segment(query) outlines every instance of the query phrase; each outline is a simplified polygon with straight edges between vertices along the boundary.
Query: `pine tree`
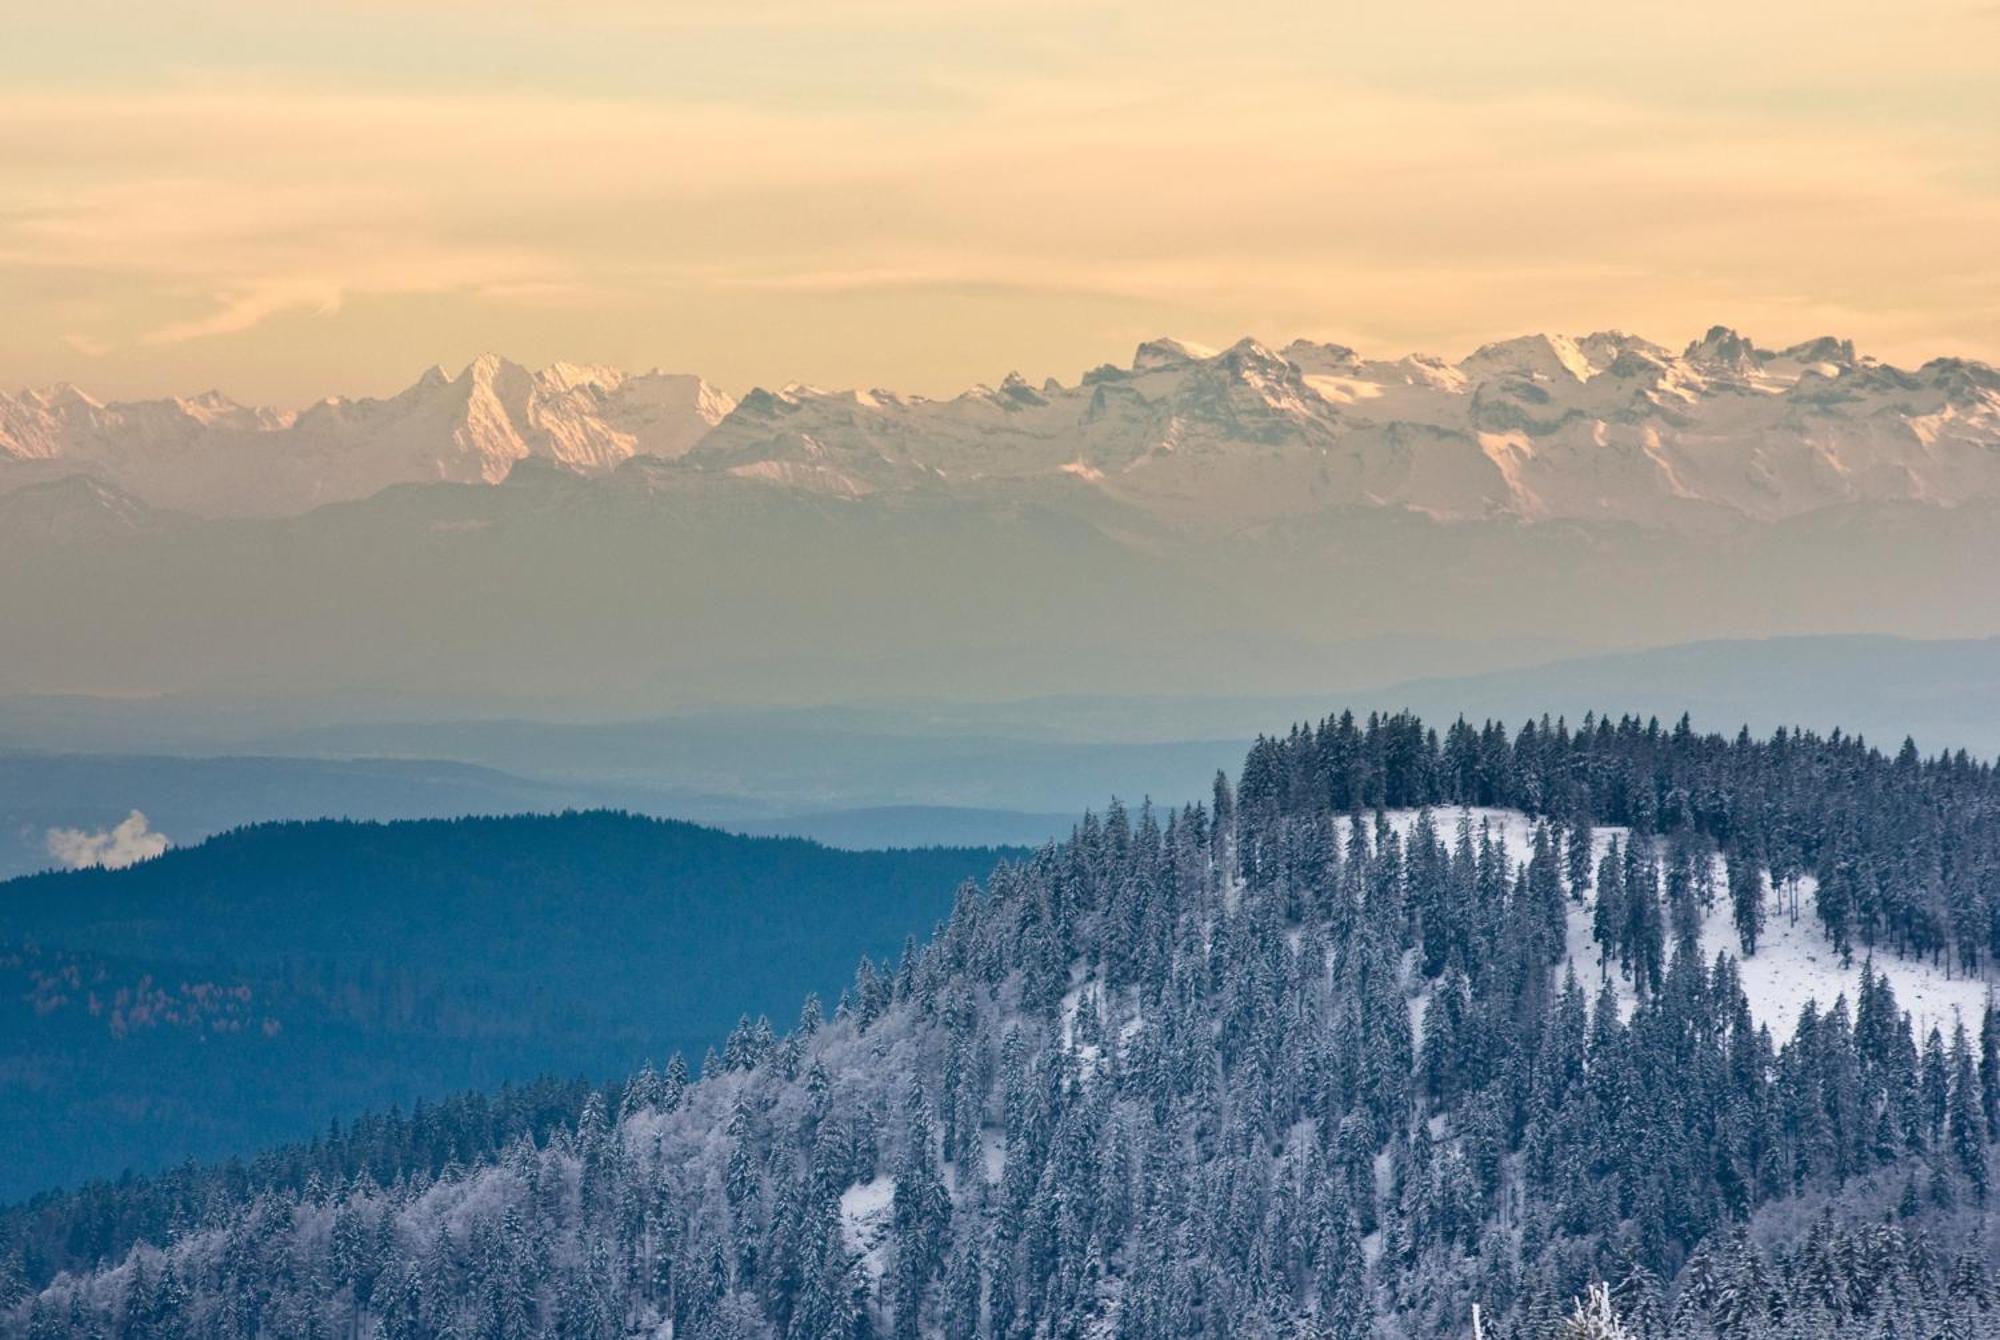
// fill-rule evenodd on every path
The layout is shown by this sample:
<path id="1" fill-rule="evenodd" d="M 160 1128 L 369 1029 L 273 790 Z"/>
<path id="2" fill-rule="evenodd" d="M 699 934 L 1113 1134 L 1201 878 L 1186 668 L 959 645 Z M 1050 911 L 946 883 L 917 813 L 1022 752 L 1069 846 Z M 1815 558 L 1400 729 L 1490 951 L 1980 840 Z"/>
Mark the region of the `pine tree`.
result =
<path id="1" fill-rule="evenodd" d="M 1765 918 L 1765 894 L 1763 873 L 1753 852 L 1739 847 L 1728 859 L 1728 883 L 1733 919 L 1745 958 L 1754 957 L 1763 930 Z"/>
<path id="2" fill-rule="evenodd" d="M 1996 1005 L 1993 994 L 1989 991 L 1983 1012 L 1980 1041 L 1980 1057 L 1979 1070 L 1982 1106 L 1990 1139 L 2000 1140 L 2000 1005 Z"/>
<path id="3" fill-rule="evenodd" d="M 1594 832 L 1590 817 L 1580 810 L 1572 820 L 1565 842 L 1566 874 L 1571 897 L 1580 903 L 1591 886 Z"/>
<path id="4" fill-rule="evenodd" d="M 1627 916 L 1624 875 L 1625 862 L 1619 839 L 1614 836 L 1598 870 L 1596 899 L 1593 910 L 1593 935 L 1600 948 L 1603 975 L 1608 979 L 1613 958 L 1629 969 L 1630 961 L 1626 938 Z"/>
<path id="5" fill-rule="evenodd" d="M 949 1245 L 951 1205 L 936 1159 L 930 1109 L 920 1086 L 913 1076 L 906 1086 L 904 1101 L 904 1152 L 897 1169 L 892 1211 L 895 1245 L 895 1333 L 899 1340 L 912 1340 L 921 1333 L 923 1308 L 930 1282 L 944 1262 Z"/>
<path id="6" fill-rule="evenodd" d="M 1988 1126 L 1980 1104 L 1979 1083 L 1966 1030 L 1961 1020 L 1955 1025 L 1950 1055 L 1950 1094 L 1947 1117 L 1948 1133 L 1953 1156 L 1971 1188 L 1975 1202 L 1985 1206 L 1989 1188 Z"/>

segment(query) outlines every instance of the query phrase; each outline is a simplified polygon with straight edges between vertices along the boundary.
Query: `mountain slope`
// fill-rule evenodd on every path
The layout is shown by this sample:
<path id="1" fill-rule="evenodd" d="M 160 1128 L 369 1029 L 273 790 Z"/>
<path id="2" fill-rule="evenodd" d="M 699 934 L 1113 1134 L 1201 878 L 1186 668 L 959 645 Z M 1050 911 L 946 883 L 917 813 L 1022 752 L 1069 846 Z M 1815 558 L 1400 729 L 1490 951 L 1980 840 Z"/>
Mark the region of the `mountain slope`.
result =
<path id="1" fill-rule="evenodd" d="M 639 453 L 670 458 L 684 453 L 734 406 L 730 398 L 695 377 L 559 364 L 536 372 L 487 354 L 452 376 L 432 367 L 405 391 L 383 400 L 330 398 L 296 413 L 240 406 L 213 391 L 194 399 L 101 403 L 71 386 L 0 396 L 0 489 L 11 475 L 31 483 L 81 471 L 140 497 L 156 507 L 210 515 L 295 513 L 329 502 L 368 496 L 394 484 L 424 480 L 498 483 L 521 460 L 544 461 L 579 474 L 599 474 Z"/>
<path id="2" fill-rule="evenodd" d="M 996 860 L 994 849 L 842 853 L 799 841 L 741 838 L 690 825 L 598 812 L 539 818 L 273 824 L 242 830 L 127 868 L 28 877 L 0 884 L 0 1068 L 12 1078 L 0 1094 L 0 1132 L 12 1154 L 0 1179 L 0 1196 L 197 1157 L 220 1157 L 311 1134 L 339 1115 L 545 1073 L 619 1073 L 646 1057 L 718 1043 L 739 1013 L 792 1007 L 802 980 L 831 989 L 859 951 L 892 958 L 906 935 L 948 911 L 954 887 Z"/>
<path id="3" fill-rule="evenodd" d="M 12 1325 L 50 1335 L 191 1330 L 222 1334 L 673 1336 L 1425 1337 L 1469 1334 L 1475 1304 L 1494 1340 L 1558 1340 L 1571 1298 L 1599 1279 L 1636 1340 L 1871 1339 L 1900 1334 L 2000 1335 L 1988 1212 L 2000 1105 L 2000 1016 L 1912 1019 L 1900 997 L 2000 952 L 1990 915 L 2000 854 L 1993 769 L 1952 758 L 1885 757 L 1838 735 L 1731 739 L 1629 719 L 1558 731 L 1339 717 L 1260 741 L 1212 809 L 1107 814 L 959 899 L 937 937 L 893 976 L 864 963 L 830 1019 L 810 1000 L 786 1039 L 741 1030 L 699 1078 L 646 1071 L 590 1100 L 544 1141 L 516 1118 L 508 1146 L 475 1132 L 470 1166 L 444 1167 L 388 1124 L 265 1169 L 253 1189 L 220 1172 L 34 1207 L 4 1220 L 35 1269 Z M 1780 1003 L 1730 951 L 1708 958 L 1705 921 L 1754 963 L 1791 950 L 1769 927 L 1806 877 L 1819 883 L 1809 908 L 1854 994 L 1803 1005 L 1788 1032 L 1766 1025 Z M 204 1206 L 164 1246 L 113 1233 L 102 1265 L 65 1243 L 101 1215 L 158 1223 L 166 1189 Z"/>

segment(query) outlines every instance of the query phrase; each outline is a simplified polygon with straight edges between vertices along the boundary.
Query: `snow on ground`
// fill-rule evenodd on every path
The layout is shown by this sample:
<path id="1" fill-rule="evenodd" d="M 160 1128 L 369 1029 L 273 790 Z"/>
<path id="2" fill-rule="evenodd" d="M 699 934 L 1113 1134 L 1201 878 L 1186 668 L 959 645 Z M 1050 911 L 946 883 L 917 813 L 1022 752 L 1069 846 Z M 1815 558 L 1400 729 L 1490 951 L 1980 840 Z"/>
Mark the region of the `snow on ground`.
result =
<path id="1" fill-rule="evenodd" d="M 1754 1017 L 1771 1024 L 1774 1037 L 1782 1041 L 1794 1031 L 1801 1008 L 1812 999 L 1824 1010 L 1843 992 L 1851 1009 L 1858 998 L 1859 978 L 1869 950 L 1857 945 L 1852 966 L 1844 969 L 1816 913 L 1816 881 L 1808 877 L 1800 882 L 1797 917 L 1775 910 L 1776 896 L 1768 896 L 1766 924 L 1755 957 L 1740 960 L 1740 972 Z M 1961 1018 L 1976 1035 L 1988 993 L 2000 979 L 1950 974 L 1927 959 L 1903 958 L 1884 946 L 1872 956 L 1876 972 L 1890 979 L 1898 1006 L 1910 1016 L 1920 1041 L 1934 1025 L 1949 1039 L 1954 1021 Z M 1711 955 L 1719 945 L 1740 951 L 1726 901 L 1719 899 L 1704 928 L 1704 943 Z"/>
<path id="2" fill-rule="evenodd" d="M 883 1272 L 885 1251 L 892 1219 L 892 1206 L 897 1180 L 891 1176 L 879 1176 L 871 1181 L 850 1186 L 840 1198 L 840 1213 L 843 1238 L 847 1247 L 860 1255 L 863 1267 L 872 1279 L 879 1280 Z"/>
<path id="3" fill-rule="evenodd" d="M 1433 984 L 1418 975 L 1419 949 L 1407 950 L 1400 966 L 1401 979 L 1415 987 L 1408 996 L 1406 1002 L 1410 1018 L 1411 1034 L 1413 1046 L 1420 1049 L 1423 1044 L 1425 1015 L 1434 994 Z"/>
<path id="4" fill-rule="evenodd" d="M 1059 1004 L 1059 1046 L 1074 1053 L 1081 1073 L 1088 1075 L 1094 1072 L 1101 1054 L 1101 1047 L 1095 1042 L 1079 1043 L 1077 1039 L 1077 1018 L 1079 1010 L 1086 1007 L 1099 1012 L 1101 988 L 1096 982 L 1084 982 L 1069 989 Z M 1084 971 L 1083 964 L 1072 964 L 1072 979 L 1080 979 Z"/>
<path id="5" fill-rule="evenodd" d="M 1766 924 L 1755 957 L 1743 958 L 1728 902 L 1720 856 L 1715 877 L 1718 895 L 1706 914 L 1701 938 L 1705 961 L 1724 951 L 1738 959 L 1741 982 L 1753 1016 L 1781 1045 L 1794 1034 L 1800 1013 L 1809 1000 L 1825 1011 L 1843 994 L 1853 1010 L 1868 949 L 1858 945 L 1851 966 L 1844 966 L 1816 916 L 1816 880 L 1803 878 L 1797 892 L 1797 917 L 1791 915 L 1792 895 L 1767 890 Z M 1899 1008 L 1908 1013 L 1920 1041 L 1934 1025 L 1948 1038 L 1956 1017 L 1976 1031 L 1989 991 L 2000 991 L 2000 975 L 1972 977 L 1951 974 L 1928 960 L 1900 958 L 1884 947 L 1872 959 L 1877 972 L 1890 978 Z M 1504 841 L 1511 861 L 1523 862 L 1532 854 L 1534 821 L 1516 811 L 1473 808 L 1432 811 L 1441 840 L 1453 842 L 1461 812 L 1469 818 L 1476 839 L 1482 822 Z M 1591 930 L 1594 889 L 1582 904 L 1570 903 L 1568 922 L 1568 958 L 1587 994 L 1596 996 L 1603 958 Z M 1592 872 L 1615 836 L 1622 844 L 1629 836 L 1622 828 L 1596 829 Z M 1612 973 L 1623 1012 L 1629 1014 L 1635 998 L 1630 978 L 1613 964 Z M 1416 811 L 1391 811 L 1388 817 L 1393 828 L 1405 835 L 1415 822 Z M 1420 1025 L 1425 990 L 1412 998 L 1413 1021 Z"/>
<path id="6" fill-rule="evenodd" d="M 1007 1155 L 1005 1137 L 1001 1132 L 991 1128 L 983 1128 L 979 1135 L 982 1164 L 986 1179 L 991 1184 L 997 1185 L 1003 1180 Z"/>

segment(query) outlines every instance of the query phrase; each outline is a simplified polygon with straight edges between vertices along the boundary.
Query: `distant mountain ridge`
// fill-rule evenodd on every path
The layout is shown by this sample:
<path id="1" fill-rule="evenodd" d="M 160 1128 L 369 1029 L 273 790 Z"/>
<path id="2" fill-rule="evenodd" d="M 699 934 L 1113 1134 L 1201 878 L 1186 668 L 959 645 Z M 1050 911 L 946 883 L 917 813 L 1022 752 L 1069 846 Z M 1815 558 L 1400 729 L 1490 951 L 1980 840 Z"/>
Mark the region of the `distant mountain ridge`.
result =
<path id="1" fill-rule="evenodd" d="M 599 474 L 636 455 L 680 456 L 731 411 L 734 400 L 696 377 L 559 363 L 537 372 L 489 354 L 452 376 L 433 366 L 406 390 L 385 399 L 329 398 L 297 412 L 240 406 L 214 390 L 194 398 L 103 403 L 68 385 L 0 396 L 0 490 L 10 473 L 24 482 L 43 482 L 82 471 L 158 507 L 211 515 L 296 513 L 324 503 L 366 497 L 394 484 L 427 480 L 497 483 L 521 460 L 540 460 L 581 475 Z"/>
<path id="2" fill-rule="evenodd" d="M 1020 493 L 1083 486 L 1165 524 L 1219 532 L 1353 506 L 1405 509 L 1442 521 L 1482 519 L 1626 521 L 1685 530 L 1737 518 L 1769 521 L 1843 505 L 1900 502 L 1947 506 L 2000 498 L 2000 371 L 1980 362 L 1940 357 L 1909 371 L 1857 353 L 1851 341 L 1826 337 L 1771 351 L 1720 325 L 1679 352 L 1625 333 L 1526 336 L 1487 345 L 1455 362 L 1428 355 L 1376 360 L 1339 345 L 1295 341 L 1276 350 L 1249 338 L 1218 352 L 1163 338 L 1140 345 L 1129 367 L 1099 366 L 1071 385 L 1009 376 L 943 400 L 879 390 L 755 389 L 739 402 L 698 377 L 558 363 L 537 371 L 488 354 L 452 376 L 435 367 L 388 399 L 328 399 L 296 413 L 238 405 L 222 395 L 103 403 L 70 386 L 0 395 L 0 492 L 83 473 L 154 507 L 212 515 L 285 515 L 422 481 L 501 482 L 523 461 L 594 477 L 639 458 L 836 499 L 974 487 Z"/>
<path id="3" fill-rule="evenodd" d="M 555 1071 L 618 1074 L 649 1056 L 719 1044 L 740 1012 L 790 1011 L 802 981 L 836 992 L 856 953 L 891 962 L 906 939 L 948 913 L 958 886 L 1020 851 L 998 848 L 855 852 L 607 811 L 447 820 L 274 822 L 235 830 L 125 869 L 45 873 L 0 884 L 0 1068 L 11 1077 L 0 1096 L 0 1138 L 14 1155 L 0 1172 L 0 1200 L 88 1177 L 242 1152 L 321 1131 L 333 1117 Z"/>

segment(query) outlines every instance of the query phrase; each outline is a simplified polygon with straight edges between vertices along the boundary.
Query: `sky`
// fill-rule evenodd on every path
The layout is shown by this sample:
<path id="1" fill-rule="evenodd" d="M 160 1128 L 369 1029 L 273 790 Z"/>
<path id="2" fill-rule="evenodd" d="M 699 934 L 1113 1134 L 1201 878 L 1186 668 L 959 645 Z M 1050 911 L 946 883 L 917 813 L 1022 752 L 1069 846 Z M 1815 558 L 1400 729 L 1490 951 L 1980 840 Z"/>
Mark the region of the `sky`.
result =
<path id="1" fill-rule="evenodd" d="M 946 394 L 1011 371 L 1067 379 L 1163 333 L 1218 346 L 1242 337 L 1335 339 L 1374 354 L 1447 353 L 1528 331 L 1624 329 L 1673 345 L 1724 322 L 1771 346 L 1834 332 L 1893 362 L 1953 354 L 2000 359 L 2000 4 L 1987 0 L 1554 3 L 1415 0 L 1255 7 L 1118 0 L 234 0 L 0 0 L 0 387 L 71 381 L 110 397 L 220 389 L 247 401 L 297 405 L 330 393 L 389 393 L 434 362 L 456 368 L 482 352 L 697 372 L 733 391 L 794 381 Z"/>

